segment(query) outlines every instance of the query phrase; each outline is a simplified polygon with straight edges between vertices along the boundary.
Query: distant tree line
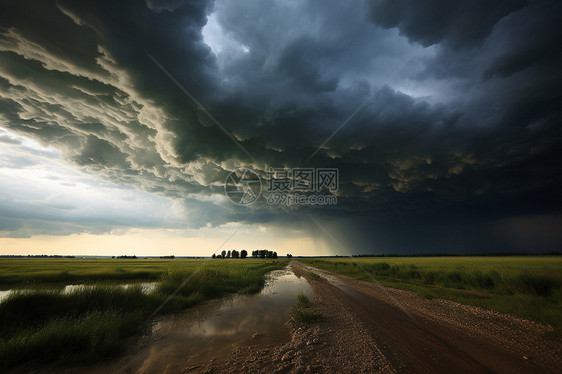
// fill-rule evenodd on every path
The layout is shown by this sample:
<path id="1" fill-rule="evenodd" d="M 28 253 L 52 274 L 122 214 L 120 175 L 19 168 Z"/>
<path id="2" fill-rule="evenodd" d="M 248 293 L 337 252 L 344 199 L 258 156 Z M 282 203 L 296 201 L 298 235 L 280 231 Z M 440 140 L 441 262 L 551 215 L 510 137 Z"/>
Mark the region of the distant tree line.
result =
<path id="1" fill-rule="evenodd" d="M 68 255 L 62 256 L 64 255 L 47 255 L 44 254 L 40 255 L 0 255 L 1 258 L 25 258 L 23 257 L 30 258 L 75 258 L 75 256 Z"/>
<path id="2" fill-rule="evenodd" d="M 236 259 L 240 258 L 243 259 L 247 258 L 248 252 L 244 249 L 240 251 L 234 250 L 227 250 L 229 251 L 224 250 L 219 254 L 213 254 L 212 257 L 214 259 L 223 259 L 227 258 L 227 259 L 231 258 Z M 252 258 L 271 259 L 278 259 L 278 256 L 277 252 L 263 249 L 265 250 L 256 250 L 252 251 L 251 256 Z M 287 254 L 287 258 L 291 258 L 292 256 L 291 254 Z"/>
<path id="3" fill-rule="evenodd" d="M 270 259 L 274 259 L 278 258 L 277 253 L 277 252 L 266 250 L 256 250 L 252 252 L 252 257 L 255 258 L 262 258 L 262 259 L 266 258 Z"/>
<path id="4" fill-rule="evenodd" d="M 489 252 L 467 253 L 432 253 L 388 254 L 355 254 L 351 257 L 488 257 L 497 257 L 520 256 L 557 256 L 562 255 L 561 251 L 547 251 L 549 252 L 539 253 L 515 252 Z M 350 256 L 337 255 L 333 256 L 314 256 L 317 257 L 324 257 L 328 258 L 333 257 L 348 257 Z"/>
<path id="5" fill-rule="evenodd" d="M 228 258 L 235 258 L 233 259 L 241 258 L 243 259 L 247 257 L 247 253 L 248 254 L 246 250 L 236 251 L 238 250 L 227 250 L 229 251 L 224 250 L 223 249 L 221 253 L 217 255 L 213 254 L 212 257 L 213 259 L 218 258 L 223 258 L 221 259 Z"/>

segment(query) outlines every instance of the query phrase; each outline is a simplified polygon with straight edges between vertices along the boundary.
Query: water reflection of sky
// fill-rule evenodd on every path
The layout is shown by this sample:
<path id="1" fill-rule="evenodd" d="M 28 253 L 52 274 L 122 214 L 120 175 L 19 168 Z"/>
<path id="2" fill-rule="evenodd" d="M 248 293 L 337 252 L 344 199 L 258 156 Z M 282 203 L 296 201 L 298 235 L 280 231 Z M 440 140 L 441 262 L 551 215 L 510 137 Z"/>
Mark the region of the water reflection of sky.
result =
<path id="1" fill-rule="evenodd" d="M 203 365 L 214 357 L 225 358 L 236 348 L 245 344 L 264 346 L 288 341 L 290 337 L 285 325 L 290 309 L 296 302 L 299 291 L 311 297 L 312 292 L 305 280 L 297 278 L 291 271 L 273 271 L 272 278 L 258 295 L 236 296 L 216 302 L 211 302 L 176 316 L 165 318 L 154 325 L 155 338 L 136 354 L 112 369 L 116 371 L 131 370 L 138 373 L 159 372 L 178 372 L 186 366 Z"/>

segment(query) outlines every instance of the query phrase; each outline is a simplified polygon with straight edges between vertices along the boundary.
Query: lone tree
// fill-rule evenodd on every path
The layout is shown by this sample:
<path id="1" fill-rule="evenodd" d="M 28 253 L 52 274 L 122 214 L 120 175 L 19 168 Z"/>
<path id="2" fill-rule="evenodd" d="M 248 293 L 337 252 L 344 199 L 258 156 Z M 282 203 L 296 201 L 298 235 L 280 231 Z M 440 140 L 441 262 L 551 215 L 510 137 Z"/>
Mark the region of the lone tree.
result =
<path id="1" fill-rule="evenodd" d="M 240 256 L 243 260 L 244 259 L 246 258 L 248 253 L 247 252 L 244 248 L 242 251 L 241 249 Z"/>
<path id="2" fill-rule="evenodd" d="M 222 258 L 224 259 L 226 256 L 226 251 L 224 250 L 222 250 L 221 255 Z"/>
<path id="3" fill-rule="evenodd" d="M 235 259 L 239 258 L 239 252 L 236 250 L 232 250 L 232 258 Z"/>
<path id="4" fill-rule="evenodd" d="M 229 249 L 226 256 L 226 258 L 231 258 L 231 252 Z"/>
<path id="5" fill-rule="evenodd" d="M 216 256 L 213 252 L 212 257 L 213 260 L 214 258 L 215 260 Z"/>

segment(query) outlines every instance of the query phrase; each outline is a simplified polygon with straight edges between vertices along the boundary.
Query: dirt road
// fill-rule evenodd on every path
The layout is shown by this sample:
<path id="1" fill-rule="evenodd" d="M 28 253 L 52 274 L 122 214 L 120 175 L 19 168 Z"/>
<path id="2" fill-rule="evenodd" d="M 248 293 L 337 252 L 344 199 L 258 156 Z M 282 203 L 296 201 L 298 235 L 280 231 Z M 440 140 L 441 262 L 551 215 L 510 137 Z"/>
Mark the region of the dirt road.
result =
<path id="1" fill-rule="evenodd" d="M 291 342 L 282 346 L 261 350 L 250 347 L 239 349 L 225 366 L 213 368 L 217 371 L 235 372 L 300 373 L 325 372 L 402 373 L 562 373 L 562 347 L 560 336 L 550 327 L 533 322 L 498 313 L 445 300 L 427 300 L 411 292 L 388 288 L 308 267 L 294 260 L 291 264 L 296 275 L 305 276 L 314 290 L 313 310 L 326 317 L 323 322 L 303 324 L 292 320 L 288 322 L 293 338 Z M 310 279 L 310 272 L 320 275 L 321 279 Z"/>

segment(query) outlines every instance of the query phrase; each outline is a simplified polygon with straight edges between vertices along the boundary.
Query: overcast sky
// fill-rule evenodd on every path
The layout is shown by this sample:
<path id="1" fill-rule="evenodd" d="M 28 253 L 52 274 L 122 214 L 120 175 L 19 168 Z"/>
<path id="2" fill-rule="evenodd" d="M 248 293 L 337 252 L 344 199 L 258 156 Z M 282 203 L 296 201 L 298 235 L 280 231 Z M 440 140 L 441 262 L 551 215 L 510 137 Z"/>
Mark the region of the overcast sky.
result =
<path id="1" fill-rule="evenodd" d="M 234 233 L 224 248 L 272 249 L 293 254 L 526 252 L 562 251 L 562 70 L 562 7 L 558 1 L 377 1 L 373 0 L 99 1 L 19 1 L 0 2 L 0 253 L 150 254 L 209 255 Z M 271 206 L 262 198 L 243 207 L 232 203 L 224 193 L 224 182 L 230 172 L 247 166 L 263 178 L 270 168 L 338 168 L 337 205 Z"/>

